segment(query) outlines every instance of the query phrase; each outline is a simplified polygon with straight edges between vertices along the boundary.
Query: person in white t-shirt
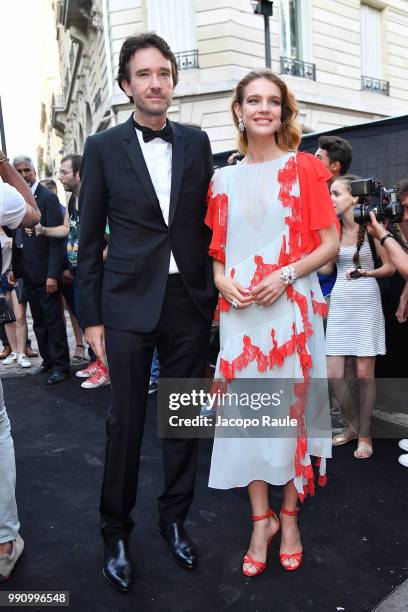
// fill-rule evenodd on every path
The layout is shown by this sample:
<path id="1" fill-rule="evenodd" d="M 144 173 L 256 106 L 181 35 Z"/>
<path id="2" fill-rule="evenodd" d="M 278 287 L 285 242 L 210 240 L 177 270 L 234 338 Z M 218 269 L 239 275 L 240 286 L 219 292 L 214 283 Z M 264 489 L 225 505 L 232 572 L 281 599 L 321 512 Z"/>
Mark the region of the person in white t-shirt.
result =
<path id="1" fill-rule="evenodd" d="M 3 389 L 0 381 L 0 582 L 7 579 L 11 573 L 24 548 L 24 543 L 19 533 L 19 525 L 15 495 L 15 483 L 16 477 L 14 448 L 10 430 L 10 424 L 3 398 Z M 41 215 L 30 189 L 22 178 L 13 167 L 4 153 L 0 150 L 0 209 L 0 225 L 14 229 L 20 226 L 31 227 L 39 223 Z"/>

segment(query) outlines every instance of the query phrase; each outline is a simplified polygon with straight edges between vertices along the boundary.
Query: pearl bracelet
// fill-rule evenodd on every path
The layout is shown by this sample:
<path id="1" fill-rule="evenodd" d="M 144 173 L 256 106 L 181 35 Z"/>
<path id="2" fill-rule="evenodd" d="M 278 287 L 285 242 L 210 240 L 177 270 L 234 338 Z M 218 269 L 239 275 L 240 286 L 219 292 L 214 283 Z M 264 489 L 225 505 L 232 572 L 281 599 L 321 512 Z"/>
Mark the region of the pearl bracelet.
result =
<path id="1" fill-rule="evenodd" d="M 286 286 L 294 283 L 296 281 L 297 277 L 296 271 L 292 265 L 282 267 L 280 271 L 280 277 Z"/>

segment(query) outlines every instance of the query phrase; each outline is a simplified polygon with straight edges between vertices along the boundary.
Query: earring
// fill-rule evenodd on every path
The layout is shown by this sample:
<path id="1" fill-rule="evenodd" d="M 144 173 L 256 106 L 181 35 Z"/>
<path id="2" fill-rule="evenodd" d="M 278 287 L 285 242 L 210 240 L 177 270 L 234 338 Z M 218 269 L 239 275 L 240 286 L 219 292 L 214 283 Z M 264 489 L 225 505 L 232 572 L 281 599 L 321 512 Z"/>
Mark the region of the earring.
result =
<path id="1" fill-rule="evenodd" d="M 238 127 L 240 132 L 243 133 L 245 130 L 245 125 L 242 118 L 239 119 Z"/>

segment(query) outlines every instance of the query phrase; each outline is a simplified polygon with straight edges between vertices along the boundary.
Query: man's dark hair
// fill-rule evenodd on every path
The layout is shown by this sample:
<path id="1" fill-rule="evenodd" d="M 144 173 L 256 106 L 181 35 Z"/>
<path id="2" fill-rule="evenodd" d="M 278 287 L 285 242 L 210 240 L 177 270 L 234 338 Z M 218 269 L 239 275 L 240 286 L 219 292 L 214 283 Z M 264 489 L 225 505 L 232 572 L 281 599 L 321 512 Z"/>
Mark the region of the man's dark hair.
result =
<path id="1" fill-rule="evenodd" d="M 129 63 L 137 51 L 141 49 L 151 48 L 155 48 L 167 59 L 171 62 L 173 82 L 175 87 L 178 81 L 178 68 L 176 58 L 169 45 L 163 38 L 152 32 L 148 32 L 126 38 L 121 47 L 119 58 L 119 64 L 117 76 L 117 82 L 120 88 L 124 91 L 121 84 L 123 80 L 130 82 Z M 131 96 L 129 98 L 130 102 L 134 102 Z"/>
<path id="2" fill-rule="evenodd" d="M 324 149 L 327 153 L 331 164 L 337 161 L 340 163 L 340 174 L 342 175 L 346 174 L 350 166 L 352 159 L 352 148 L 349 142 L 339 136 L 331 135 L 321 135 L 318 140 L 318 144 L 319 148 Z"/>
<path id="3" fill-rule="evenodd" d="M 396 194 L 398 199 L 401 199 L 404 195 L 408 194 L 408 178 L 407 178 L 398 182 L 396 186 L 396 190 L 397 190 Z"/>
<path id="4" fill-rule="evenodd" d="M 55 181 L 52 179 L 45 179 L 40 181 L 41 184 L 49 189 L 57 189 L 57 185 Z"/>
<path id="5" fill-rule="evenodd" d="M 73 173 L 75 176 L 80 170 L 82 158 L 82 155 L 78 154 L 69 154 L 62 158 L 61 163 L 68 161 L 71 161 Z"/>

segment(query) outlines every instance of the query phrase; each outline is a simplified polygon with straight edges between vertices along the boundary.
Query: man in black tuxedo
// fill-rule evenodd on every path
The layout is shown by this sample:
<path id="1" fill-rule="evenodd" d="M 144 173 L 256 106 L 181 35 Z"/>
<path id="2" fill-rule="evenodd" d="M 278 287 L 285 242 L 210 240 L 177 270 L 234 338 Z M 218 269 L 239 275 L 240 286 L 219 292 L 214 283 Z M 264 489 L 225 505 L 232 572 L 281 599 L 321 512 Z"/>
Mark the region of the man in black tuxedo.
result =
<path id="1" fill-rule="evenodd" d="M 37 237 L 34 230 L 16 230 L 13 245 L 12 270 L 14 279 L 23 278 L 33 320 L 33 327 L 43 362 L 38 371 L 43 372 L 53 371 L 47 380 L 47 384 L 57 384 L 69 376 L 70 362 L 65 323 L 63 316 L 59 284 L 62 274 L 64 255 L 64 239 L 50 238 L 41 235 Z M 14 159 L 13 164 L 15 168 L 23 177 L 30 187 L 41 213 L 41 224 L 45 227 L 56 227 L 64 222 L 58 197 L 48 189 L 39 183 L 32 161 L 29 157 L 21 156 Z"/>
<path id="2" fill-rule="evenodd" d="M 158 348 L 162 378 L 204 377 L 211 324 L 216 298 L 208 249 L 210 234 L 204 224 L 207 191 L 212 172 L 212 158 L 208 136 L 200 130 L 169 121 L 166 116 L 178 78 L 176 59 L 166 42 L 155 34 L 143 34 L 126 39 L 120 52 L 118 82 L 135 106 L 134 112 L 125 123 L 89 137 L 86 143 L 81 172 L 80 215 L 81 219 L 78 264 L 81 315 L 87 339 L 100 359 L 104 359 L 105 347 L 111 378 L 113 398 L 107 425 L 106 459 L 100 509 L 104 549 L 104 575 L 118 590 L 129 591 L 133 576 L 133 569 L 128 550 L 128 540 L 133 524 L 130 514 L 135 504 L 140 455 L 146 408 L 150 369 L 154 348 Z M 164 491 L 159 498 L 159 529 L 177 562 L 187 568 L 194 568 L 198 560 L 194 547 L 184 528 L 184 521 L 193 498 L 198 442 L 193 439 L 163 439 Z M 102 262 L 103 238 L 107 219 L 110 227 L 109 253 L 104 268 Z"/>

